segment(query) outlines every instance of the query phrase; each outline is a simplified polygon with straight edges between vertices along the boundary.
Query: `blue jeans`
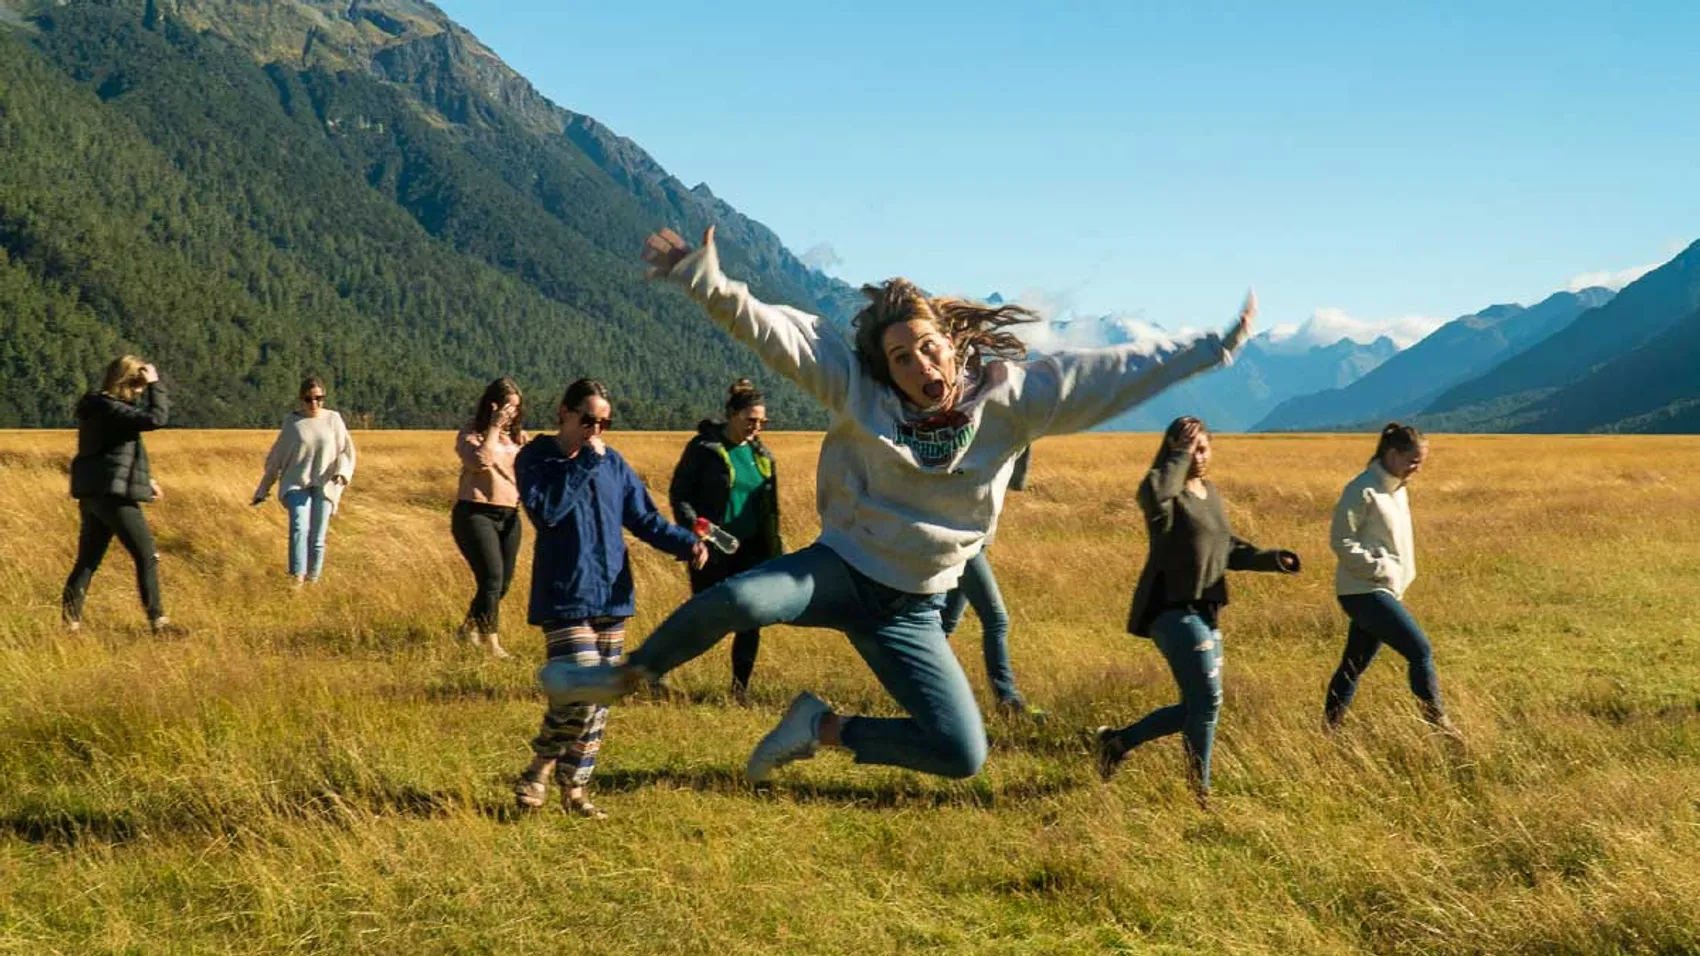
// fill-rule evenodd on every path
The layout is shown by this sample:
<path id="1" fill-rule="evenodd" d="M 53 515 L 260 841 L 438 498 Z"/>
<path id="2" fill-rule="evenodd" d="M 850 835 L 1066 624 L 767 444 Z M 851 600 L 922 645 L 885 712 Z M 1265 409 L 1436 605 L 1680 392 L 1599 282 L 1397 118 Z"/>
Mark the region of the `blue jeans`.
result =
<path id="1" fill-rule="evenodd" d="M 1346 646 L 1339 666 L 1329 684 L 1325 705 L 1325 715 L 1330 723 L 1338 723 L 1355 695 L 1359 679 L 1385 643 L 1407 659 L 1409 687 L 1424 706 L 1425 715 L 1433 719 L 1443 712 L 1431 646 L 1421 628 L 1400 601 L 1388 592 L 1377 591 L 1366 594 L 1342 595 L 1337 598 L 1350 622 Z"/>
<path id="2" fill-rule="evenodd" d="M 1222 653 L 1220 632 L 1215 630 L 1197 613 L 1188 609 L 1171 609 L 1160 614 L 1151 625 L 1152 638 L 1167 661 L 1180 691 L 1181 702 L 1153 711 L 1139 721 L 1116 732 L 1124 749 L 1130 749 L 1151 740 L 1180 732 L 1191 764 L 1190 769 L 1200 789 L 1209 790 L 1214 734 L 1223 698 L 1221 680 Z"/>
<path id="3" fill-rule="evenodd" d="M 987 674 L 999 702 L 1018 702 L 1024 700 L 1017 688 L 1010 660 L 1008 645 L 1010 620 L 986 552 L 982 550 L 965 564 L 962 577 L 957 587 L 948 594 L 941 618 L 942 627 L 947 637 L 955 632 L 968 606 L 972 606 L 981 623 L 983 652 Z"/>
<path id="4" fill-rule="evenodd" d="M 288 562 L 291 576 L 317 581 L 322 571 L 328 526 L 333 507 L 320 488 L 287 491 L 283 498 L 289 517 L 289 539 Z"/>
<path id="5" fill-rule="evenodd" d="M 859 763 L 891 765 L 954 778 L 970 777 L 980 770 L 987 752 L 986 736 L 969 683 L 946 642 L 938 614 L 943 595 L 908 594 L 880 584 L 851 568 L 833 551 L 817 542 L 805 549 L 770 560 L 694 596 L 667 618 L 628 661 L 658 677 L 707 651 L 729 634 L 782 623 L 843 631 L 885 689 L 910 716 L 903 718 L 851 717 L 844 721 L 839 738 Z"/>

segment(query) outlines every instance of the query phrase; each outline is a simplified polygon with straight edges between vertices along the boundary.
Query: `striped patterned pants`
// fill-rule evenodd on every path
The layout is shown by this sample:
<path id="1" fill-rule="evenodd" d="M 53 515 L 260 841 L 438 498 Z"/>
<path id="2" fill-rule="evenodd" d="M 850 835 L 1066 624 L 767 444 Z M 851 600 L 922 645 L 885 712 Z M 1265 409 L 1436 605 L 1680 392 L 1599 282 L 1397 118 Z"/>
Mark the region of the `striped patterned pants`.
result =
<path id="1" fill-rule="evenodd" d="M 581 787 L 587 784 L 593 774 L 607 717 L 608 707 L 584 704 L 548 708 L 538 734 L 531 742 L 533 753 L 539 758 L 555 760 L 554 778 L 561 787 Z M 583 667 L 598 663 L 617 664 L 624 660 L 625 618 L 600 618 L 550 621 L 544 625 L 549 660 L 570 659 Z"/>

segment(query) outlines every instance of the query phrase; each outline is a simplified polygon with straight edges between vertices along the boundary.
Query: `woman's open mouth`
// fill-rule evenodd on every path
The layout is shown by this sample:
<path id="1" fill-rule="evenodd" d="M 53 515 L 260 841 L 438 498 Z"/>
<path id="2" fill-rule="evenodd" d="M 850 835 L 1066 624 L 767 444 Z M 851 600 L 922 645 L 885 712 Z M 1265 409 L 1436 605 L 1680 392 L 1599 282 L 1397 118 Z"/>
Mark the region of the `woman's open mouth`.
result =
<path id="1" fill-rule="evenodd" d="M 925 384 L 922 390 L 924 395 L 929 399 L 933 401 L 938 401 L 944 397 L 946 390 L 945 384 L 941 381 L 930 381 Z"/>

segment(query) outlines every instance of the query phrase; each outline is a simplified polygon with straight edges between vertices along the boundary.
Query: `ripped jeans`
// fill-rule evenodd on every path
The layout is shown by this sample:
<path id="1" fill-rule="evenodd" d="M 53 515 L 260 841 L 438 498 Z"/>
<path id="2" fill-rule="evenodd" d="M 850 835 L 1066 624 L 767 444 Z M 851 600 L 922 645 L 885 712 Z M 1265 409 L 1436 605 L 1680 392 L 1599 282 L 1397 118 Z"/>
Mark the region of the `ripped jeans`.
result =
<path id="1" fill-rule="evenodd" d="M 1217 720 L 1223 697 L 1221 679 L 1222 656 L 1221 635 L 1198 612 L 1187 608 L 1176 608 L 1161 613 L 1151 625 L 1152 639 L 1166 659 L 1180 691 L 1180 702 L 1154 711 L 1137 722 L 1116 732 L 1123 749 L 1130 749 L 1151 740 L 1179 732 L 1182 736 L 1196 785 L 1205 790 L 1209 790 L 1211 756 Z"/>

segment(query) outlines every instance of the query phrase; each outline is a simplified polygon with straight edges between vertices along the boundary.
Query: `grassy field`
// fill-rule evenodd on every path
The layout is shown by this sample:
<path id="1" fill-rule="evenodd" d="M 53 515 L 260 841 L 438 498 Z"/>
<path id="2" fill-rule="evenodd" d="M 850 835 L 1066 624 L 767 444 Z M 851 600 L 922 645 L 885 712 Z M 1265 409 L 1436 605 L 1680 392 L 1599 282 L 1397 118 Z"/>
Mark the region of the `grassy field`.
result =
<path id="1" fill-rule="evenodd" d="M 1215 474 L 1240 535 L 1305 555 L 1301 577 L 1238 576 L 1226 615 L 1226 695 L 1209 816 L 1187 799 L 1178 740 L 1135 751 L 1111 786 L 1096 781 L 1079 730 L 1132 718 L 1175 697 L 1159 654 L 1121 629 L 1145 541 L 1132 493 L 1154 437 L 1098 434 L 1040 443 L 1029 493 L 1011 496 L 994 559 L 1014 619 L 1013 658 L 1025 692 L 1055 716 L 1043 729 L 996 723 L 986 771 L 963 783 L 853 765 L 839 753 L 796 765 L 759 792 L 740 782 L 744 757 L 797 690 L 809 687 L 846 709 L 889 714 L 892 705 L 839 634 L 778 628 L 767 632 L 749 710 L 728 703 L 725 646 L 674 675 L 691 702 L 616 708 L 593 790 L 609 821 L 512 813 L 510 788 L 542 709 L 532 678 L 542 642 L 523 622 L 529 559 L 505 608 L 512 662 L 489 661 L 451 639 L 472 582 L 447 533 L 456 467 L 449 434 L 357 433 L 361 468 L 332 529 L 325 581 L 296 595 L 286 584 L 282 509 L 246 507 L 270 434 L 168 431 L 147 440 L 167 498 L 151 509 L 168 609 L 193 635 L 166 641 L 146 636 L 128 559 L 116 545 L 94 584 L 84 634 L 61 633 L 56 598 L 75 549 L 75 504 L 65 496 L 69 433 L 0 433 L 0 952 L 979 953 L 1688 953 L 1700 951 L 1700 684 L 1700 439 L 1438 437 L 1413 492 L 1421 570 L 1408 601 L 1435 643 L 1443 691 L 1470 744 L 1459 754 L 1424 732 L 1396 655 L 1376 662 L 1340 737 L 1320 733 L 1321 694 L 1344 640 L 1324 535 L 1335 494 L 1369 454 L 1369 437 L 1220 437 Z M 812 540 L 815 435 L 774 435 L 792 546 Z M 633 644 L 687 593 L 679 566 L 634 544 L 639 601 Z M 614 433 L 613 443 L 661 491 L 684 436 Z M 973 618 L 956 648 L 987 703 Z"/>

